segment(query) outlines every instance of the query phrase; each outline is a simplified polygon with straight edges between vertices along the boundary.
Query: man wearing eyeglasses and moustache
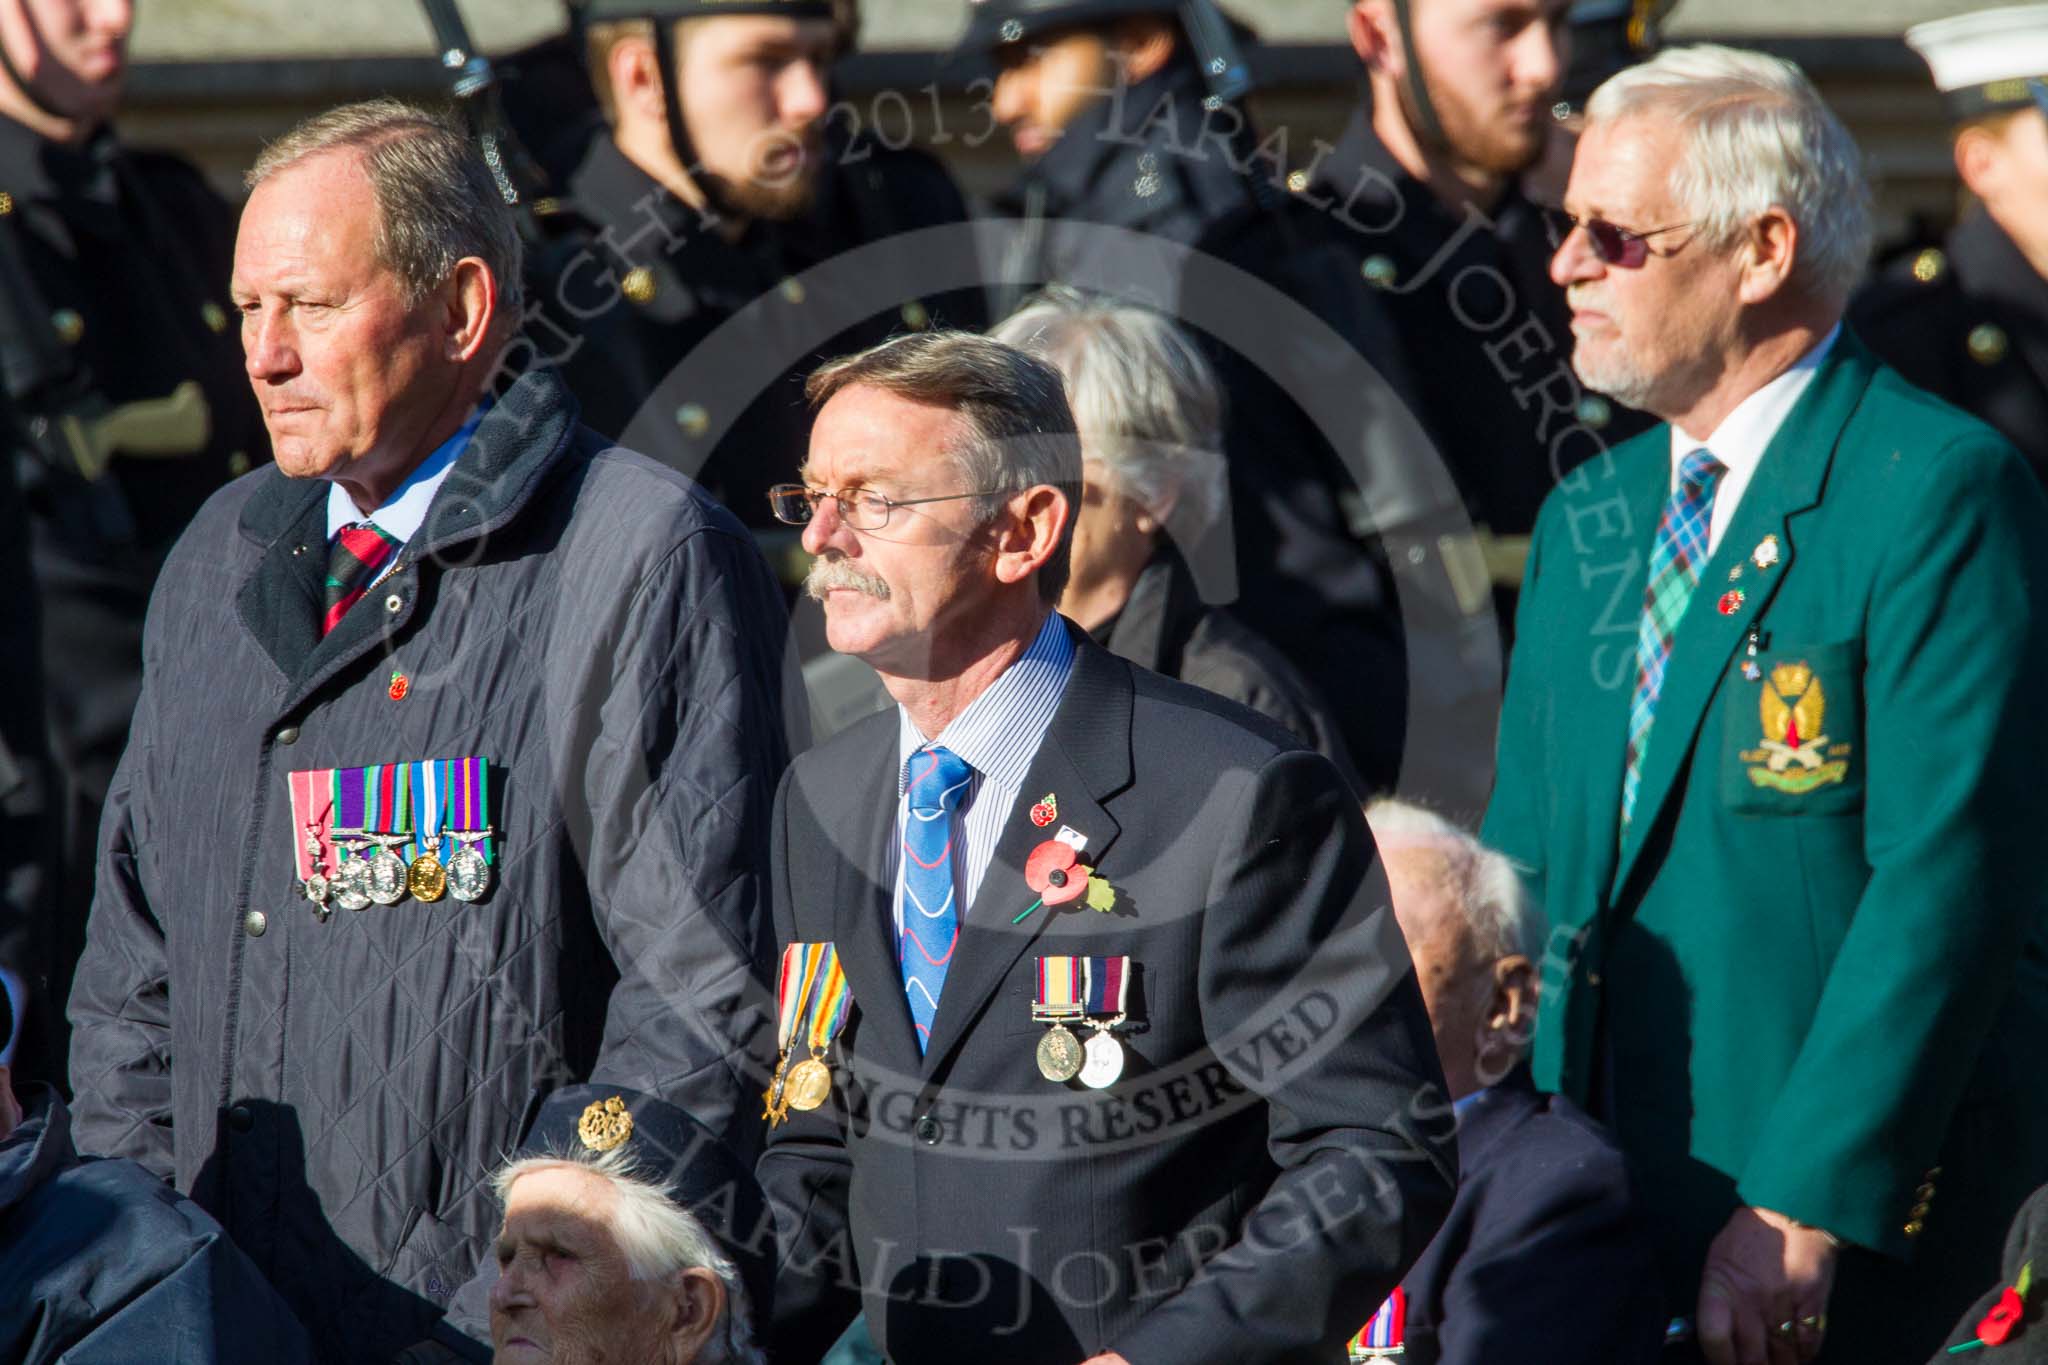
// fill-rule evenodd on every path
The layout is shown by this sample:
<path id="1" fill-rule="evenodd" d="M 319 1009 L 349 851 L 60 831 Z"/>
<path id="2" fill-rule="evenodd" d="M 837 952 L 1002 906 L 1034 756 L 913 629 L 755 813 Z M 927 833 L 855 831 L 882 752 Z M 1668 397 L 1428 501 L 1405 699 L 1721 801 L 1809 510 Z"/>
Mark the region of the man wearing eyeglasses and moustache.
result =
<path id="1" fill-rule="evenodd" d="M 1081 451 L 1056 369 L 986 337 L 925 332 L 821 368 L 807 386 L 819 408 L 802 486 L 776 491 L 777 513 L 801 522 L 831 646 L 872 664 L 897 703 L 800 758 L 778 791 L 769 851 L 780 942 L 834 945 L 854 1002 L 844 1031 L 799 1063 L 831 1087 L 794 1101 L 777 1081 L 758 1175 L 776 1213 L 780 1257 L 770 1347 L 775 1360 L 815 1361 L 862 1306 L 876 1345 L 897 1365 L 1263 1364 L 1337 1356 L 1361 1303 L 1383 1300 L 1448 1207 L 1447 1107 L 1419 993 L 1359 813 L 1332 764 L 1248 709 L 1136 667 L 1095 645 L 1053 609 L 1067 574 Z M 1088 981 L 1142 981 L 1125 999 L 1093 998 L 1089 1066 L 1061 1066 L 1039 1004 L 1061 1005 L 1039 963 L 1084 967 Z"/>
<path id="2" fill-rule="evenodd" d="M 2048 732 L 2031 692 L 2048 659 L 2048 508 L 2023 460 L 1997 433 L 1905 383 L 1839 322 L 1870 242 L 1868 197 L 1855 144 L 1796 67 L 1755 54 L 1702 46 L 1671 51 L 1611 79 L 1593 96 L 1564 202 L 1576 223 L 1551 265 L 1573 311 L 1573 365 L 1587 385 L 1666 421 L 1567 478 L 1540 515 L 1521 606 L 1485 839 L 1522 865 L 1555 926 L 1534 1055 L 1535 1074 L 1609 1122 L 1638 1172 L 1659 1242 L 1668 1304 L 1714 1365 L 1923 1359 L 1995 1269 L 2005 1218 L 2048 1172 L 2048 1114 L 2029 1047 L 2048 1013 L 2038 858 L 2038 757 Z"/>

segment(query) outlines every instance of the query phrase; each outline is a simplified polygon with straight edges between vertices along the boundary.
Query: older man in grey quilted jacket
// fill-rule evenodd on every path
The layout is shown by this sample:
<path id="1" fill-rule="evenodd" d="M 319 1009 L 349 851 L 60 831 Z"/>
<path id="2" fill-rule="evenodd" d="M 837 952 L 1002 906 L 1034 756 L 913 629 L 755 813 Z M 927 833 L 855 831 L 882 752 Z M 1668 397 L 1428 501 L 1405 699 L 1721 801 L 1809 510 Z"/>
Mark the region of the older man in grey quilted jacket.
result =
<path id="1" fill-rule="evenodd" d="M 107 810 L 87 950 L 71 998 L 77 1130 L 84 1149 L 134 1158 L 193 1194 L 271 1278 L 331 1360 L 376 1361 L 425 1336 L 496 1230 L 488 1173 L 567 1084 L 589 1080 L 650 1093 L 683 1108 L 749 1163 L 758 1140 L 746 1056 L 765 1020 L 765 816 L 789 747 L 777 707 L 785 614 L 769 573 L 741 526 L 686 479 L 577 425 L 575 403 L 548 372 L 528 373 L 491 394 L 518 317 L 519 243 L 503 205 L 458 130 L 404 106 L 381 101 L 320 116 L 270 148 L 252 172 L 231 287 L 277 460 L 213 497 L 172 553 L 147 619 L 143 695 Z"/>

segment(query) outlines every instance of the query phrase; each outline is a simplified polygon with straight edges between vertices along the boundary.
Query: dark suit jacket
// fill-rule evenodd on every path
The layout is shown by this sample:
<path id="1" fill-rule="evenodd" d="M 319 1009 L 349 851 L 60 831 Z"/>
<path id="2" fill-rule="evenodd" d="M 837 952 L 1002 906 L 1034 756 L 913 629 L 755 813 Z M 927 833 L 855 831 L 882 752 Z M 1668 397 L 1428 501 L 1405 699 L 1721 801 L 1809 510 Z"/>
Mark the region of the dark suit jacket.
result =
<path id="1" fill-rule="evenodd" d="M 1654 1365 L 1662 1350 L 1664 1321 L 1653 1253 L 1636 1214 L 1636 1199 L 1622 1153 L 1611 1137 L 1566 1098 L 1537 1091 L 1523 1069 L 1481 1095 L 1458 1118 L 1460 1177 L 1456 1200 L 1442 1228 L 1403 1282 L 1408 1294 L 1406 1345 L 1411 1365 Z"/>
<path id="2" fill-rule="evenodd" d="M 1340 1350 L 1357 1302 L 1383 1299 L 1428 1240 L 1452 1196 L 1448 1112 L 1419 994 L 1356 803 L 1331 765 L 1249 711 L 1136 668 L 1083 640 L 1071 681 L 962 927 L 924 1057 L 917 1052 L 892 940 L 892 879 L 880 874 L 895 807 L 898 717 L 884 712 L 803 757 L 784 780 L 772 826 L 778 936 L 838 944 L 857 1006 L 832 1056 L 837 1084 L 828 1106 L 773 1130 L 758 1169 L 783 1239 L 771 1343 L 779 1361 L 814 1361 L 863 1303 L 875 1341 L 897 1365 L 1065 1365 L 1113 1348 L 1138 1365 L 1327 1360 Z M 1130 955 L 1136 968 L 1123 1081 L 1101 1093 L 1043 1079 L 1032 1056 L 1046 1029 L 1029 1018 L 1039 954 Z M 1029 851 L 1057 830 L 1033 826 L 1028 806 L 1047 791 L 1117 899 L 1109 914 L 1075 904 L 1012 921 L 1036 899 L 1021 871 Z"/>

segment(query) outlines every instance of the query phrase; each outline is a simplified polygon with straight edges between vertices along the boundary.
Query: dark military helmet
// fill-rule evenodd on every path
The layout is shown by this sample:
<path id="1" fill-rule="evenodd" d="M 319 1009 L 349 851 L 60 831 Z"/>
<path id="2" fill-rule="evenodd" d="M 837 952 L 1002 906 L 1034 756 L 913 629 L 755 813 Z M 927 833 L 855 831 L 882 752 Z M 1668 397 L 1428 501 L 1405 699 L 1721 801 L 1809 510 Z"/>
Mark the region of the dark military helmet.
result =
<path id="1" fill-rule="evenodd" d="M 1001 48 L 1057 31 L 1103 24 L 1138 15 L 1179 16 L 1181 8 L 1179 0 L 971 0 L 969 25 L 957 51 L 963 56 L 990 56 Z"/>
<path id="2" fill-rule="evenodd" d="M 1658 24 L 1673 6 L 1675 0 L 1579 0 L 1568 10 L 1570 57 L 1558 98 L 1576 110 L 1581 108 L 1595 89 L 1614 74 L 1653 55 L 1658 45 Z"/>
<path id="3" fill-rule="evenodd" d="M 635 19 L 677 20 L 722 15 L 777 15 L 796 18 L 835 18 L 835 7 L 831 0 L 587 0 L 582 9 L 583 21 L 590 22 Z"/>

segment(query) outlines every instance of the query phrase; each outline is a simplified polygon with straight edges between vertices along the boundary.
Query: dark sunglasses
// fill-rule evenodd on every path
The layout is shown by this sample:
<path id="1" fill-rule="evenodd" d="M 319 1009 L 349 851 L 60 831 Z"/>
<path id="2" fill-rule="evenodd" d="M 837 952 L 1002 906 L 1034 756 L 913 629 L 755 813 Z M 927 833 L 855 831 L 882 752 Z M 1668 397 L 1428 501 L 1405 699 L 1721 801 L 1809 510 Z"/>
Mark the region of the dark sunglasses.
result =
<path id="1" fill-rule="evenodd" d="M 1583 228 L 1597 257 L 1605 264 L 1625 269 L 1638 269 L 1654 254 L 1646 244 L 1650 238 L 1692 226 L 1689 222 L 1639 232 L 1621 227 L 1599 218 L 1582 219 L 1560 208 L 1545 208 L 1544 213 L 1553 250 L 1561 248 L 1575 230 Z"/>

